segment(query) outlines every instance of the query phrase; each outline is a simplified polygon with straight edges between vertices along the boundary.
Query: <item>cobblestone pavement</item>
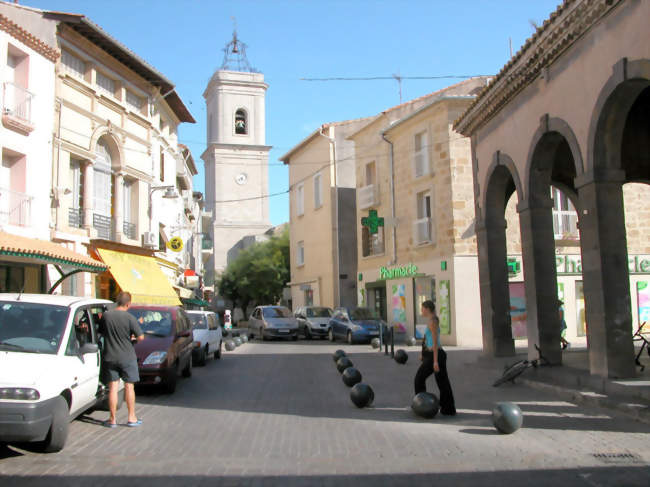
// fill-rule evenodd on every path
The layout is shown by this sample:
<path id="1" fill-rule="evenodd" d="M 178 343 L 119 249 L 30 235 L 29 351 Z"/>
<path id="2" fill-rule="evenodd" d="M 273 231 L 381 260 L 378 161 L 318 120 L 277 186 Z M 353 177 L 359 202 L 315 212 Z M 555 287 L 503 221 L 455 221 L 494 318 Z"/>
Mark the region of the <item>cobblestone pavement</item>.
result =
<path id="1" fill-rule="evenodd" d="M 495 373 L 480 369 L 476 362 L 477 352 L 449 348 L 449 367 L 459 415 L 423 421 L 407 409 L 412 395 L 412 382 L 418 363 L 418 349 L 410 348 L 408 364 L 400 365 L 365 345 L 347 345 L 302 341 L 295 342 L 248 343 L 203 367 L 194 368 L 193 378 L 180 380 L 176 393 L 170 396 L 152 390 L 138 392 L 138 414 L 145 423 L 139 428 L 106 429 L 97 424 L 107 416 L 99 411 L 72 422 L 67 447 L 59 454 L 42 455 L 23 445 L 0 446 L 0 484 L 4 487 L 42 485 L 158 485 L 201 486 L 224 485 L 316 485 L 331 486 L 352 485 L 450 485 L 514 485 L 650 486 L 650 426 L 602 410 L 586 409 L 518 384 L 491 388 Z M 358 409 L 349 401 L 349 389 L 343 384 L 330 356 L 336 348 L 343 348 L 375 392 L 374 408 Z M 496 400 L 516 401 L 525 413 L 524 427 L 513 435 L 499 435 L 491 425 L 490 412 Z M 118 421 L 126 421 L 126 408 L 119 412 Z M 428 382 L 435 392 L 433 377 Z"/>

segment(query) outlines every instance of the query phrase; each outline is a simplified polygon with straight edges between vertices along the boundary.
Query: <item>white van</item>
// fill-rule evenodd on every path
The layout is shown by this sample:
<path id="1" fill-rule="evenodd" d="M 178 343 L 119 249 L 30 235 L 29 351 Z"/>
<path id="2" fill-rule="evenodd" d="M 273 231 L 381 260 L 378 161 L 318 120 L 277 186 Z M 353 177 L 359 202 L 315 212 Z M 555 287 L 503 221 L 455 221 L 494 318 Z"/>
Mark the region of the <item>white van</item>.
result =
<path id="1" fill-rule="evenodd" d="M 0 442 L 28 442 L 41 441 L 44 450 L 50 453 L 63 449 L 67 436 L 69 422 L 86 411 L 104 405 L 108 389 L 100 383 L 100 363 L 99 338 L 96 330 L 98 322 L 110 301 L 97 299 L 55 295 L 25 294 L 0 294 Z M 120 382 L 121 396 L 124 385 Z"/>
<path id="2" fill-rule="evenodd" d="M 218 316 L 214 312 L 208 311 L 189 311 L 188 309 L 187 314 L 192 324 L 192 331 L 194 343 L 193 356 L 193 362 L 197 365 L 201 366 L 205 365 L 207 358 L 212 355 L 216 361 L 221 358 L 222 342 L 223 335 Z"/>

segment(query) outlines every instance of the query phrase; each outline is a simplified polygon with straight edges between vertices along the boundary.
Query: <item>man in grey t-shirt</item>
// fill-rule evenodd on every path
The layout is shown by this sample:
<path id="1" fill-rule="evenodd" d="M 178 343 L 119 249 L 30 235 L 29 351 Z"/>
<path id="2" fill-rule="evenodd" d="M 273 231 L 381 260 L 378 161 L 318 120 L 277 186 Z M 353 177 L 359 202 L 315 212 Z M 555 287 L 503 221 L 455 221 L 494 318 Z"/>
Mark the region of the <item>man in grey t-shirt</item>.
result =
<path id="1" fill-rule="evenodd" d="M 132 342 L 133 336 L 138 342 L 144 338 L 143 332 L 134 316 L 127 312 L 131 302 L 131 294 L 127 292 L 122 292 L 117 296 L 115 309 L 104 313 L 100 322 L 99 332 L 104 336 L 103 365 L 103 381 L 109 385 L 109 402 L 110 418 L 105 422 L 106 426 L 112 428 L 116 427 L 116 415 L 118 396 L 119 378 L 125 382 L 125 389 L 124 393 L 128 411 L 128 419 L 127 426 L 138 426 L 143 423 L 135 416 L 135 400 L 134 383 L 139 381 L 137 359 Z"/>

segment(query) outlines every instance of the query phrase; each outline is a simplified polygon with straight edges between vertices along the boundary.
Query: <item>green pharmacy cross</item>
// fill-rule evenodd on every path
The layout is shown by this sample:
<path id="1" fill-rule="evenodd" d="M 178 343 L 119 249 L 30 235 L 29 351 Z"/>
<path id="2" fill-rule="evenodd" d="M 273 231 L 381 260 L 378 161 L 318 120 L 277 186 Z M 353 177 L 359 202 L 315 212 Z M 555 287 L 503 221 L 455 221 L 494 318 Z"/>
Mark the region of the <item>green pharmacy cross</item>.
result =
<path id="1" fill-rule="evenodd" d="M 368 227 L 371 234 L 378 234 L 378 228 L 384 226 L 384 217 L 378 217 L 376 210 L 369 210 L 369 217 L 362 217 L 361 222 L 362 226 Z"/>

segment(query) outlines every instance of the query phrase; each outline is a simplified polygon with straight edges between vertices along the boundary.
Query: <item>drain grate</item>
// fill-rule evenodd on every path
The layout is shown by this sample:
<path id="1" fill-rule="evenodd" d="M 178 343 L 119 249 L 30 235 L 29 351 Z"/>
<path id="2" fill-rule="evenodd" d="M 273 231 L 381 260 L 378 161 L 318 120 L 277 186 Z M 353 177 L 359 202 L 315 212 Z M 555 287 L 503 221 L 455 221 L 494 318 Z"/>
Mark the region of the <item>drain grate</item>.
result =
<path id="1" fill-rule="evenodd" d="M 608 464 L 641 464 L 645 463 L 642 458 L 638 455 L 631 453 L 593 453 L 592 456 L 603 463 Z"/>

